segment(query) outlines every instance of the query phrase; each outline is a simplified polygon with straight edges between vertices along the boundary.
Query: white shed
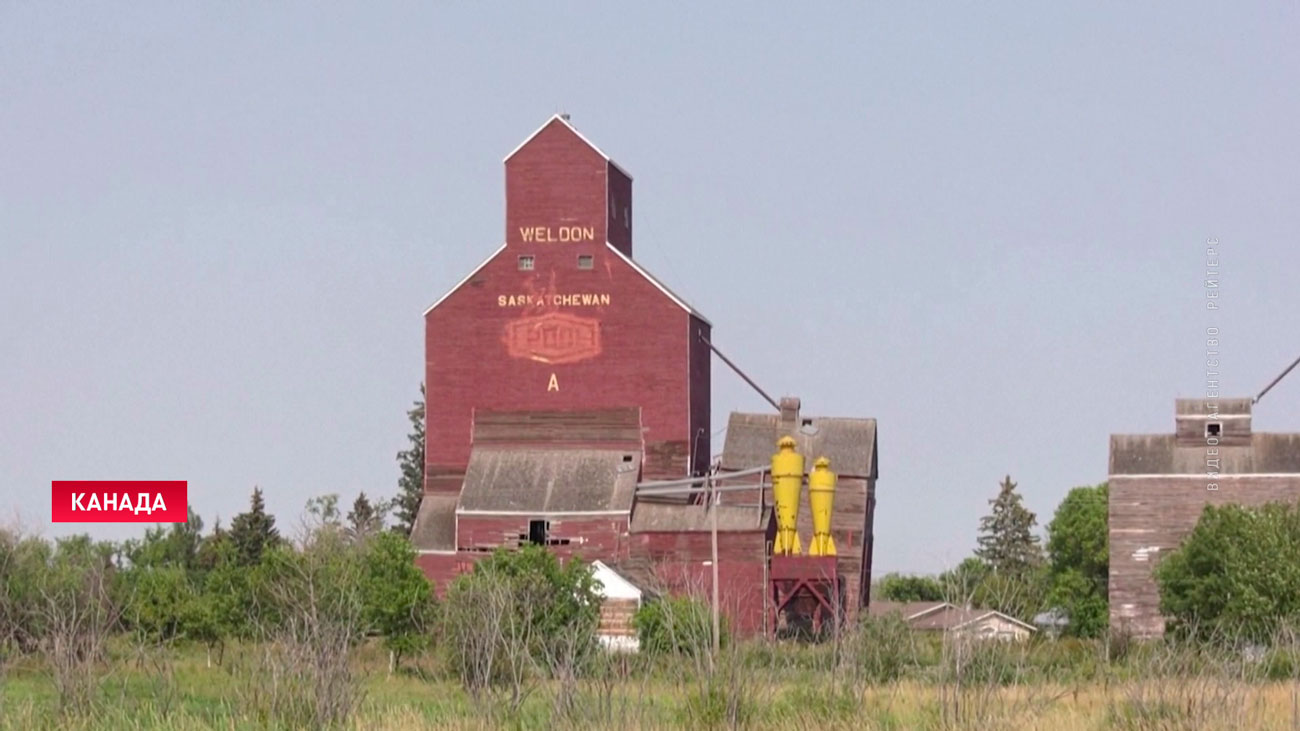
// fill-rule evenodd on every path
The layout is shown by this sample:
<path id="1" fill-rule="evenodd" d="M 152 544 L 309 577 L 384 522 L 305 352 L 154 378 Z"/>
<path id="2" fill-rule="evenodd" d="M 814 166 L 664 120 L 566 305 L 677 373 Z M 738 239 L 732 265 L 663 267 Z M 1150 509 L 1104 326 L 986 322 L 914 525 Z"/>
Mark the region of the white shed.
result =
<path id="1" fill-rule="evenodd" d="M 611 650 L 635 652 L 639 649 L 639 642 L 631 620 L 643 601 L 643 591 L 613 568 L 601 561 L 592 561 L 593 573 L 603 598 L 597 636 L 602 645 Z"/>

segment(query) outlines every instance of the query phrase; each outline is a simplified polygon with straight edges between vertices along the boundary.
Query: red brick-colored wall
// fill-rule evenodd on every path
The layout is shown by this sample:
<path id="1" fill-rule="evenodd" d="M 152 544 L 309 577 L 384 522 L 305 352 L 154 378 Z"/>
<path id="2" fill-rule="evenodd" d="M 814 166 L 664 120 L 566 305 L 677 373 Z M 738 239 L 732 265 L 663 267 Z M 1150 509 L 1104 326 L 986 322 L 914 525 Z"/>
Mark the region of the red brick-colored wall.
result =
<path id="1" fill-rule="evenodd" d="M 597 560 L 616 561 L 627 556 L 628 544 L 628 519 L 626 515 L 612 516 L 563 516 L 548 519 L 548 550 L 562 559 L 577 557 L 587 561 Z M 457 550 L 465 552 L 471 551 L 488 552 L 498 547 L 515 548 L 528 544 L 529 522 L 533 519 L 545 519 L 544 516 L 508 515 L 459 515 L 457 521 Z"/>
<path id="2" fill-rule="evenodd" d="M 506 161 L 506 242 L 509 247 L 524 243 L 524 232 L 540 227 L 549 228 L 558 240 L 561 227 L 592 228 L 592 235 L 585 248 L 603 247 L 607 239 L 606 213 L 609 162 L 558 119 L 547 124 Z M 627 190 L 630 206 L 630 183 Z"/>
<path id="3" fill-rule="evenodd" d="M 718 539 L 719 594 L 722 610 L 728 617 L 733 630 L 742 634 L 753 634 L 763 631 L 766 586 L 765 579 L 765 532 L 719 532 Z M 666 590 L 675 595 L 690 595 L 705 599 L 711 595 L 712 567 L 708 563 L 712 558 L 711 535 L 707 532 L 652 532 L 631 535 L 630 557 L 649 559 L 654 566 L 654 576 Z"/>
<path id="4" fill-rule="evenodd" d="M 631 181 L 565 124 L 555 119 L 507 160 L 507 246 L 425 315 L 427 414 L 426 491 L 456 491 L 469 456 L 473 409 L 550 410 L 641 407 L 644 430 L 645 477 L 673 477 L 706 468 L 709 456 L 709 364 L 707 351 L 698 348 L 697 333 L 709 329 L 605 243 L 608 234 L 630 250 Z M 606 225 L 610 199 L 618 210 L 618 226 Z M 533 269 L 520 270 L 519 256 L 532 256 Z M 591 256 L 591 269 L 579 269 L 579 256 Z M 629 209 L 629 226 L 622 226 L 623 202 Z"/>

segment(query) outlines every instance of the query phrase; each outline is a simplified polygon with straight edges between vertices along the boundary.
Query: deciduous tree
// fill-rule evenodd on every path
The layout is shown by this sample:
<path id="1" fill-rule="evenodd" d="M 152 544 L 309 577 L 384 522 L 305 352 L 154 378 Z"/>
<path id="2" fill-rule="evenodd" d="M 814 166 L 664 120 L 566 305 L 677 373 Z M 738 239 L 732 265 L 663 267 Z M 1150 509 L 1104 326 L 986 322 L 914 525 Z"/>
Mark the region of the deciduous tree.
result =
<path id="1" fill-rule="evenodd" d="M 1154 572 L 1160 591 L 1160 608 L 1174 630 L 1205 635 L 1215 634 L 1266 643 L 1283 623 L 1300 621 L 1300 506 L 1292 504 L 1269 504 L 1255 509 L 1231 504 L 1222 506 L 1206 506 L 1194 529 L 1179 547 L 1161 559 Z"/>
<path id="2" fill-rule="evenodd" d="M 1103 483 L 1094 487 L 1079 487 L 1072 489 L 1061 503 L 1047 529 L 1048 535 L 1047 548 L 1050 578 L 1049 605 L 1064 610 L 1070 622 L 1065 631 L 1069 634 L 1082 637 L 1099 637 L 1108 627 L 1108 582 L 1109 570 L 1108 521 L 1108 484 Z"/>
<path id="3" fill-rule="evenodd" d="M 872 596 L 883 600 L 904 602 L 925 601 L 939 601 L 945 599 L 943 586 L 938 579 L 932 576 L 916 575 L 905 575 L 897 573 L 888 573 L 881 577 L 874 588 Z"/>

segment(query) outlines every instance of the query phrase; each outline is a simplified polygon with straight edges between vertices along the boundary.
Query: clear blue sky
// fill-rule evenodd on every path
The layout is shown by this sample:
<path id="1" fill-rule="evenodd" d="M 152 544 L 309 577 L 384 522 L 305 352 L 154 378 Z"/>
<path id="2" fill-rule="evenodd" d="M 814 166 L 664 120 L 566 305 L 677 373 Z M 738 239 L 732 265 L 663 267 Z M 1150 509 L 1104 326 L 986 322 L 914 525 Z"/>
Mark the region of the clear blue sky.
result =
<path id="1" fill-rule="evenodd" d="M 1171 431 L 1174 398 L 1203 390 L 1205 239 L 1221 239 L 1224 395 L 1251 395 L 1300 352 L 1300 5 L 1173 3 L 1068 8 L 973 4 L 905 8 L 731 4 L 315 4 L 0 3 L 0 510 L 48 536 L 50 479 L 188 479 L 195 508 L 228 521 L 258 483 L 283 524 L 293 525 L 311 495 L 393 494 L 409 405 L 422 377 L 422 311 L 498 245 L 503 233 L 503 155 L 559 110 L 636 177 L 635 256 L 712 319 L 716 342 L 772 393 L 801 395 L 808 413 L 879 418 L 877 569 L 936 571 L 965 557 L 998 481 L 1009 472 L 1044 523 L 1068 488 L 1105 479 L 1109 433 Z M 1279 386 L 1257 409 L 1258 430 L 1300 431 L 1300 374 Z M 714 429 L 730 410 L 768 407 L 719 363 L 714 364 Z M 137 528 L 99 528 L 97 535 L 123 538 Z"/>

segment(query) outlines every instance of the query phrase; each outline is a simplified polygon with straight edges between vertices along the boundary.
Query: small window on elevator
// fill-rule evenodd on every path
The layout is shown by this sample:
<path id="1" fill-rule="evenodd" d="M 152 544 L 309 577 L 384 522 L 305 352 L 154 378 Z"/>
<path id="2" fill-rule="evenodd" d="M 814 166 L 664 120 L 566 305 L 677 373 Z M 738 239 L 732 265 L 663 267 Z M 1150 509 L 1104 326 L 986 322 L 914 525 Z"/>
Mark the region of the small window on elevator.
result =
<path id="1" fill-rule="evenodd" d="M 594 257 L 591 255 L 579 255 L 577 259 L 579 269 L 584 270 L 592 270 L 594 267 Z"/>
<path id="2" fill-rule="evenodd" d="M 1219 437 L 1221 434 L 1221 430 L 1222 424 L 1217 422 L 1210 422 L 1206 424 L 1206 437 Z"/>
<path id="3" fill-rule="evenodd" d="M 530 271 L 534 269 L 534 257 L 530 255 L 522 255 L 518 257 L 518 270 L 525 271 Z"/>

